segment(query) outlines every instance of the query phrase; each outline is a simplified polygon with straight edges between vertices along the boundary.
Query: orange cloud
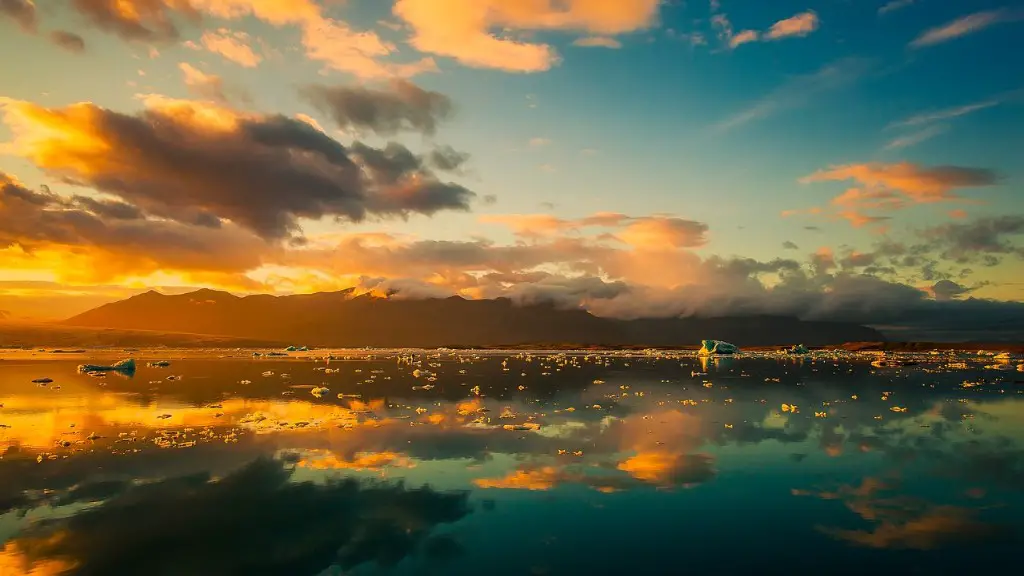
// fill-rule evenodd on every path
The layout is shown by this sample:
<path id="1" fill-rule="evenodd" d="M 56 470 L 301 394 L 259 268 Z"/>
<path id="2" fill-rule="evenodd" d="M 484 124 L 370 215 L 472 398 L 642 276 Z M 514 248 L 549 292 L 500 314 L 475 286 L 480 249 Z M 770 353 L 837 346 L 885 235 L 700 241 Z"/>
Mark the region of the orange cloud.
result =
<path id="1" fill-rule="evenodd" d="M 799 37 L 806 36 L 818 29 L 819 21 L 817 14 L 813 11 L 807 11 L 786 19 L 776 22 L 764 36 L 766 39 L 773 40 L 795 36 Z"/>
<path id="2" fill-rule="evenodd" d="M 704 223 L 672 217 L 648 217 L 631 221 L 623 230 L 617 233 L 617 237 L 633 247 L 656 250 L 700 247 L 706 243 L 706 233 L 709 227 Z"/>
<path id="3" fill-rule="evenodd" d="M 573 42 L 573 46 L 586 47 L 602 47 L 612 49 L 618 49 L 622 47 L 622 43 L 614 38 L 601 36 L 593 36 L 578 39 Z"/>
<path id="4" fill-rule="evenodd" d="M 371 470 L 376 471 L 391 467 L 411 468 L 415 466 L 409 458 L 393 452 L 357 452 L 353 459 L 344 459 L 329 451 L 318 450 L 305 453 L 303 458 L 296 464 L 300 467 L 321 470 L 353 470 L 360 471 Z"/>
<path id="5" fill-rule="evenodd" d="M 346 22 L 326 17 L 320 4 L 309 0 L 75 0 L 73 6 L 99 28 L 110 31 L 130 40 L 167 41 L 177 39 L 180 35 L 174 16 L 181 15 L 196 23 L 205 15 L 227 20 L 254 17 L 273 26 L 297 26 L 301 32 L 301 41 L 308 57 L 321 62 L 329 68 L 350 73 L 361 78 L 407 77 L 437 69 L 431 57 L 401 64 L 387 60 L 399 51 L 395 44 L 384 41 L 375 31 L 354 29 Z M 204 36 L 201 41 L 207 48 L 244 65 L 254 64 L 255 54 L 239 45 L 239 36 L 230 37 L 222 33 L 217 36 Z"/>
<path id="6" fill-rule="evenodd" d="M 793 494 L 800 496 L 814 496 L 826 500 L 843 500 L 848 509 L 873 525 L 869 530 L 853 530 L 819 526 L 819 530 L 833 537 L 859 546 L 890 549 L 929 550 L 945 545 L 966 540 L 985 539 L 997 534 L 995 527 L 977 521 L 973 510 L 954 506 L 937 506 L 916 500 L 883 494 L 894 490 L 895 484 L 867 476 L 859 486 L 843 485 L 836 491 L 820 491 L 793 490 Z"/>
<path id="7" fill-rule="evenodd" d="M 894 164 L 855 164 L 835 167 L 815 173 L 800 180 L 803 183 L 830 181 L 855 180 L 870 188 L 880 187 L 901 193 L 914 202 L 925 203 L 945 201 L 958 198 L 954 193 L 955 189 L 989 186 L 996 184 L 996 177 L 990 170 L 952 166 L 941 166 L 933 168 L 926 168 L 907 162 Z"/>
<path id="8" fill-rule="evenodd" d="M 453 58 L 467 66 L 499 69 L 518 72 L 537 72 L 547 70 L 559 62 L 558 52 L 550 45 L 494 35 L 493 30 L 529 31 L 540 30 L 576 31 L 597 35 L 608 36 L 631 32 L 649 27 L 657 19 L 660 0 L 569 0 L 562 2 L 539 0 L 524 2 L 520 0 L 397 0 L 393 9 L 394 15 L 409 24 L 413 30 L 412 45 L 422 52 Z"/>
<path id="9" fill-rule="evenodd" d="M 194 93 L 199 96 L 217 101 L 226 101 L 226 96 L 224 92 L 224 85 L 223 81 L 219 76 L 207 74 L 199 70 L 187 63 L 181 62 L 179 68 L 183 74 L 185 85 Z"/>
<path id="10" fill-rule="evenodd" d="M 220 55 L 226 59 L 242 66 L 250 68 L 255 67 L 262 61 L 262 57 L 254 52 L 251 47 L 252 38 L 247 33 L 232 31 L 225 28 L 221 28 L 215 31 L 208 31 L 204 33 L 200 40 L 202 44 L 208 51 Z"/>
<path id="11" fill-rule="evenodd" d="M 887 216 L 870 215 L 864 211 L 877 210 L 889 212 L 904 209 L 914 204 L 933 203 L 958 200 L 964 201 L 956 192 L 960 189 L 991 186 L 996 184 L 997 178 L 994 173 L 985 169 L 951 166 L 923 167 L 907 162 L 892 164 L 855 164 L 832 167 L 800 179 L 800 183 L 853 180 L 859 183 L 860 187 L 850 188 L 832 199 L 831 204 L 840 209 L 828 217 L 845 219 L 857 227 L 889 220 Z M 784 217 L 801 211 L 783 211 Z"/>
<path id="12" fill-rule="evenodd" d="M 473 481 L 478 488 L 514 489 L 540 491 L 550 490 L 559 484 L 563 479 L 563 475 L 558 468 L 550 466 L 530 470 L 516 470 L 501 478 L 478 478 Z"/>
<path id="13" fill-rule="evenodd" d="M 729 41 L 729 45 L 731 48 L 735 48 L 743 44 L 759 41 L 760 36 L 759 32 L 752 30 L 744 30 L 732 36 Z"/>

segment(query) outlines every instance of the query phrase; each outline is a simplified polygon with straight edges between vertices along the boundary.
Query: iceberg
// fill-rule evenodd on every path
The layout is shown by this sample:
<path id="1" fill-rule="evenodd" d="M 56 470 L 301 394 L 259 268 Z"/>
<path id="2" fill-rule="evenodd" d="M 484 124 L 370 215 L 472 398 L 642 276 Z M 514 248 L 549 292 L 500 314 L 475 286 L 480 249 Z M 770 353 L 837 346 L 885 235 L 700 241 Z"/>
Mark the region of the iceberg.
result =
<path id="1" fill-rule="evenodd" d="M 715 340 L 702 340 L 702 346 L 698 353 L 700 356 L 707 356 L 719 354 L 734 354 L 738 351 L 738 347 L 732 344 L 723 341 Z"/>
<path id="2" fill-rule="evenodd" d="M 118 372 L 129 375 L 135 374 L 136 368 L 136 364 L 134 359 L 127 359 L 116 362 L 112 365 L 100 365 L 84 364 L 78 366 L 78 372 L 85 373 Z"/>

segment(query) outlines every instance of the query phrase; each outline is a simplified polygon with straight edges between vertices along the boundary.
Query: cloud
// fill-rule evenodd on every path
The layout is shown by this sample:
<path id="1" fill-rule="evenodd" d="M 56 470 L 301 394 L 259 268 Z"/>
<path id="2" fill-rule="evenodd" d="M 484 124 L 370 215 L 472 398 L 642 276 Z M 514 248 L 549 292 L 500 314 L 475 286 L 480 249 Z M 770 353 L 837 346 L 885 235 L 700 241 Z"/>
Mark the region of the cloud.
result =
<path id="1" fill-rule="evenodd" d="M 183 80 L 185 84 L 195 95 L 208 99 L 220 102 L 226 102 L 227 98 L 224 91 L 224 82 L 219 76 L 206 74 L 187 63 L 181 62 L 179 68 L 183 74 Z"/>
<path id="2" fill-rule="evenodd" d="M 268 246 L 256 237 L 230 224 L 213 227 L 150 219 L 137 207 L 120 201 L 79 196 L 65 198 L 48 191 L 36 192 L 27 189 L 11 176 L 0 172 L 0 247 L 18 246 L 30 254 L 53 252 L 67 252 L 68 263 L 81 259 L 92 265 L 59 267 L 61 278 L 88 282 L 116 280 L 132 274 L 146 274 L 161 270 L 178 270 L 224 274 L 239 274 L 259 266 Z"/>
<path id="3" fill-rule="evenodd" d="M 1024 215 L 1005 215 L 1003 216 L 979 218 L 969 223 L 951 222 L 922 230 L 921 235 L 930 240 L 943 250 L 942 257 L 958 261 L 967 261 L 979 255 L 1006 254 L 1014 254 L 1024 259 L 1024 248 L 1010 238 L 1024 236 Z"/>
<path id="4" fill-rule="evenodd" d="M 714 14 L 711 19 L 711 24 L 718 32 L 718 36 L 730 49 L 734 49 L 741 45 L 761 41 L 772 41 L 790 37 L 804 37 L 817 30 L 819 23 L 818 15 L 813 11 L 807 11 L 774 23 L 768 31 L 762 33 L 756 30 L 746 29 L 736 33 L 731 22 L 725 14 Z"/>
<path id="5" fill-rule="evenodd" d="M 967 508 L 944 505 L 934 505 L 925 501 L 887 494 L 897 488 L 895 483 L 867 476 L 859 486 L 843 485 L 835 492 L 794 490 L 794 495 L 813 496 L 828 500 L 843 500 L 847 509 L 859 515 L 871 528 L 858 530 L 818 526 L 818 530 L 835 538 L 861 547 L 900 550 L 931 550 L 942 546 L 960 542 L 979 541 L 990 541 L 1001 536 L 998 526 L 983 523 L 975 519 L 976 512 Z"/>
<path id="6" fill-rule="evenodd" d="M 782 245 L 783 249 L 790 250 L 798 250 L 799 246 L 793 242 L 791 241 L 785 241 Z"/>
<path id="7" fill-rule="evenodd" d="M 552 142 L 550 139 L 542 137 L 535 137 L 530 139 L 529 144 L 532 147 L 542 147 L 550 145 Z"/>
<path id="8" fill-rule="evenodd" d="M 598 36 L 594 36 L 590 37 L 580 38 L 573 42 L 573 46 L 584 47 L 600 47 L 612 49 L 618 49 L 622 47 L 622 43 L 614 38 Z"/>
<path id="9" fill-rule="evenodd" d="M 71 32 L 60 30 L 55 30 L 50 33 L 50 40 L 56 45 L 70 52 L 76 53 L 80 53 L 84 52 L 86 47 L 84 39 L 80 36 Z"/>
<path id="10" fill-rule="evenodd" d="M 884 149 L 889 150 L 901 149 L 913 146 L 921 143 L 944 133 L 948 131 L 948 127 L 943 125 L 932 125 L 912 133 L 897 137 L 891 140 L 885 145 Z"/>
<path id="11" fill-rule="evenodd" d="M 247 33 L 221 28 L 215 31 L 205 31 L 200 40 L 202 44 L 208 51 L 220 55 L 226 59 L 244 67 L 252 68 L 258 66 L 263 58 L 254 52 L 251 47 L 252 39 Z"/>
<path id="12" fill-rule="evenodd" d="M 732 49 L 746 43 L 757 42 L 760 38 L 760 34 L 754 30 L 745 30 L 732 36 L 729 40 L 729 45 Z"/>
<path id="13" fill-rule="evenodd" d="M 803 184 L 820 182 L 853 180 L 860 186 L 848 189 L 831 200 L 832 212 L 816 208 L 805 212 L 830 218 L 847 220 L 855 227 L 859 228 L 869 224 L 882 225 L 879 231 L 885 232 L 885 223 L 890 217 L 869 214 L 864 211 L 877 211 L 890 212 L 902 210 L 912 205 L 965 200 L 955 192 L 960 189 L 993 186 L 999 181 L 991 170 L 950 166 L 924 167 L 906 162 L 892 164 L 873 163 L 835 166 L 800 179 Z"/>
<path id="14" fill-rule="evenodd" d="M 826 66 L 813 73 L 794 77 L 744 110 L 714 125 L 714 129 L 719 132 L 725 132 L 754 121 L 768 117 L 786 110 L 805 105 L 814 98 L 829 93 L 838 91 L 854 83 L 868 71 L 868 62 L 858 59 L 845 59 Z"/>
<path id="15" fill-rule="evenodd" d="M 177 22 L 181 20 L 197 25 L 206 16 L 230 21 L 252 16 L 274 27 L 294 26 L 299 28 L 301 44 L 308 58 L 323 63 L 326 68 L 349 73 L 359 78 L 372 79 L 407 77 L 437 70 L 436 64 L 430 57 L 408 62 L 393 62 L 388 60 L 398 52 L 397 45 L 383 40 L 375 31 L 354 29 L 346 22 L 326 17 L 320 5 L 311 0 L 171 0 L 72 0 L 72 6 L 95 26 L 131 41 L 166 43 L 177 41 L 181 35 Z M 253 61 L 237 44 L 238 37 L 209 36 L 214 51 L 247 63 Z"/>
<path id="16" fill-rule="evenodd" d="M 915 0 L 891 0 L 878 9 L 878 14 L 883 15 L 905 8 L 913 4 Z"/>
<path id="17" fill-rule="evenodd" d="M 945 279 L 937 282 L 930 288 L 934 298 L 938 301 L 948 301 L 968 293 L 969 289 L 955 282 Z"/>
<path id="18" fill-rule="evenodd" d="M 448 145 L 444 145 L 434 149 L 429 155 L 429 163 L 436 169 L 449 172 L 458 172 L 464 164 L 470 159 L 470 153 L 461 152 Z"/>
<path id="19" fill-rule="evenodd" d="M 703 246 L 707 241 L 705 235 L 709 229 L 706 223 L 677 218 L 650 217 L 639 219 L 635 219 L 626 224 L 616 236 L 631 246 L 649 249 L 662 249 L 691 248 Z"/>
<path id="20" fill-rule="evenodd" d="M 387 89 L 377 89 L 360 86 L 339 86 L 309 85 L 300 89 L 300 95 L 318 109 L 331 117 L 341 130 L 368 130 L 381 135 L 393 135 L 401 131 L 415 131 L 430 135 L 434 134 L 438 124 L 450 118 L 453 113 L 452 101 L 444 94 L 425 90 L 406 80 L 393 80 Z"/>
<path id="21" fill-rule="evenodd" d="M 955 118 L 998 105 L 1000 100 L 990 100 L 962 106 L 950 108 L 918 114 L 901 121 L 892 124 L 890 127 L 898 127 L 917 126 L 927 124 L 938 121 L 947 120 Z"/>
<path id="22" fill-rule="evenodd" d="M 13 20 L 24 31 L 33 33 L 37 30 L 38 21 L 34 3 L 30 0 L 0 0 L 0 15 L 5 16 Z"/>
<path id="23" fill-rule="evenodd" d="M 525 2 L 514 0 L 396 0 L 393 10 L 394 15 L 409 25 L 413 31 L 410 43 L 421 52 L 453 58 L 465 66 L 497 69 L 514 72 L 539 72 L 548 70 L 561 60 L 557 52 L 550 44 L 529 41 L 517 33 L 536 31 L 581 32 L 590 35 L 607 37 L 645 29 L 656 23 L 661 0 L 622 0 L 615 2 L 604 0 L 570 0 L 563 2 L 544 0 Z M 496 30 L 507 31 L 503 36 L 495 35 Z"/>
<path id="24" fill-rule="evenodd" d="M 813 11 L 807 11 L 777 22 L 764 34 L 764 38 L 768 40 L 776 40 L 788 37 L 804 37 L 818 29 L 819 21 L 817 14 Z"/>
<path id="25" fill-rule="evenodd" d="M 997 182 L 997 177 L 992 171 L 986 169 L 951 166 L 938 166 L 931 169 L 907 162 L 893 164 L 855 164 L 838 166 L 817 172 L 800 180 L 801 183 L 853 180 L 870 189 L 874 195 L 897 192 L 914 202 L 923 203 L 939 202 L 957 199 L 955 189 L 994 186 Z"/>
<path id="26" fill-rule="evenodd" d="M 397 143 L 380 150 L 356 143 L 351 150 L 304 122 L 283 116 L 241 113 L 219 105 L 148 96 L 145 110 L 131 116 L 84 103 L 51 110 L 28 102 L 7 100 L 3 105 L 4 118 L 15 134 L 13 149 L 50 174 L 76 185 L 88 186 L 117 197 L 153 215 L 187 223 L 229 221 L 266 239 L 281 239 L 301 232 L 298 219 L 330 217 L 357 222 L 373 216 L 404 216 L 412 213 L 431 214 L 443 210 L 467 210 L 475 194 L 460 185 L 441 182 L 422 160 Z"/>
<path id="27" fill-rule="evenodd" d="M 365 564 L 388 568 L 417 553 L 438 525 L 456 522 L 472 512 L 465 492 L 439 492 L 429 488 L 407 489 L 400 484 L 362 483 L 354 479 L 334 479 L 321 483 L 294 481 L 293 469 L 280 460 L 258 459 L 218 479 L 207 473 L 163 479 L 117 491 L 115 496 L 70 517 L 39 522 L 8 545 L 24 551 L 30 563 L 62 560 L 82 573 L 131 573 L 142 562 L 165 567 L 171 573 L 195 573 L 197 564 L 206 573 L 275 572 L 294 574 L 319 573 L 336 566 L 344 572 Z M 164 544 L 171 538 L 177 543 L 173 549 Z M 283 534 L 279 526 L 292 526 Z M 125 554 L 123 546 L 130 546 L 131 554 Z M 254 548 L 253 541 L 266 543 Z M 190 527 L 183 534 L 180 526 Z"/>
<path id="28" fill-rule="evenodd" d="M 1024 12 L 1000 9 L 973 13 L 959 18 L 941 26 L 927 30 L 910 42 L 910 48 L 922 48 L 942 43 L 971 34 L 975 33 L 1000 23 L 1018 20 L 1024 16 Z"/>
<path id="29" fill-rule="evenodd" d="M 72 0 L 72 6 L 98 28 L 115 34 L 126 40 L 133 41 L 168 42 L 177 40 L 180 36 L 180 32 L 172 17 L 176 14 L 180 14 L 195 24 L 201 17 L 200 13 L 194 9 L 188 0 L 130 0 L 123 2 L 108 0 Z"/>

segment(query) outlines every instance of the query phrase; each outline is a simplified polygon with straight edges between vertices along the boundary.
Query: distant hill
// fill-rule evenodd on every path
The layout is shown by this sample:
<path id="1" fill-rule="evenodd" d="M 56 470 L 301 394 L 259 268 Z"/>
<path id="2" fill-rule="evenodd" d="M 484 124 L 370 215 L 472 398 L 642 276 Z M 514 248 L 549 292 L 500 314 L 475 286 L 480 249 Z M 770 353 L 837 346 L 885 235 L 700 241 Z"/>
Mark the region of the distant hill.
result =
<path id="1" fill-rule="evenodd" d="M 87 348 L 162 347 L 185 348 L 220 348 L 285 346 L 283 342 L 218 335 L 210 335 L 100 327 L 88 327 L 21 321 L 0 321 L 0 348 L 63 348 L 68 349 Z"/>
<path id="2" fill-rule="evenodd" d="M 519 345 L 537 343 L 568 342 L 594 346 L 674 346 L 697 343 L 706 338 L 726 340 L 744 347 L 794 343 L 816 346 L 855 341 L 885 341 L 881 333 L 869 327 L 837 322 L 809 322 L 790 317 L 768 316 L 618 320 L 594 316 L 585 310 L 564 310 L 548 304 L 518 306 L 508 299 L 468 300 L 460 297 L 414 300 L 383 298 L 364 295 L 354 297 L 350 291 L 283 296 L 257 295 L 240 297 L 227 293 L 205 289 L 181 295 L 165 295 L 152 291 L 98 307 L 63 322 L 75 326 L 209 334 L 323 347 L 453 347 Z"/>

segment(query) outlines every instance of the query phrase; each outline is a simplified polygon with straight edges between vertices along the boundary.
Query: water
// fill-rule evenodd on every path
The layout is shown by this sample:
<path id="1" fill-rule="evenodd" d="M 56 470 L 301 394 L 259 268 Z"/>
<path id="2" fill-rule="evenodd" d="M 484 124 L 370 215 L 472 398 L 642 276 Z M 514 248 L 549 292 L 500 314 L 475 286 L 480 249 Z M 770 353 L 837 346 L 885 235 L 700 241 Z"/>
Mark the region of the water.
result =
<path id="1" fill-rule="evenodd" d="M 924 356 L 916 366 L 876 369 L 865 358 L 740 358 L 706 362 L 689 355 L 416 354 L 349 352 L 347 359 L 253 358 L 247 353 L 138 352 L 135 376 L 77 374 L 76 366 L 125 356 L 7 353 L 0 362 L 0 574 L 256 574 L 860 574 L 868 572 L 923 574 L 1016 573 L 1024 525 L 1024 373 L 984 368 L 992 359 L 950 369 L 948 357 Z M 147 367 L 146 360 L 170 360 L 168 367 Z"/>

